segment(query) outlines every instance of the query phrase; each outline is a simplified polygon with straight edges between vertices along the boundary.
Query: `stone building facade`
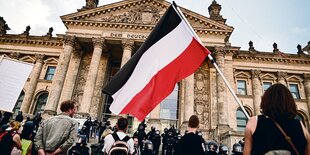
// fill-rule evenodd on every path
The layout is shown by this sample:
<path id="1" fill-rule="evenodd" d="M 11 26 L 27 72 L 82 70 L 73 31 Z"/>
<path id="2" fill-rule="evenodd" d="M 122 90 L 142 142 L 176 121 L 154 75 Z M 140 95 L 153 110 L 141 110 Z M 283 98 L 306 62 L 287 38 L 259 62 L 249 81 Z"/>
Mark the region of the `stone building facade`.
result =
<path id="1" fill-rule="evenodd" d="M 113 121 L 114 115 L 109 112 L 108 108 L 111 103 L 111 98 L 101 93 L 102 88 L 110 79 L 129 59 L 141 45 L 170 4 L 169 2 L 162 0 L 125 0 L 99 7 L 97 0 L 90 0 L 77 12 L 60 17 L 67 28 L 66 34 L 59 34 L 55 37 L 52 36 L 53 28 L 49 29 L 45 36 L 33 36 L 29 34 L 30 26 L 21 34 L 6 34 L 9 27 L 3 18 L 0 18 L 0 55 L 26 62 L 33 63 L 34 67 L 15 106 L 15 112 L 20 110 L 27 115 L 32 115 L 38 112 L 43 112 L 45 118 L 59 113 L 59 103 L 65 100 L 71 99 L 79 101 L 78 116 L 86 115 L 98 120 L 109 119 Z M 274 43 L 274 50 L 270 52 L 256 51 L 251 41 L 249 45 L 249 50 L 240 50 L 240 47 L 232 46 L 229 40 L 234 28 L 226 24 L 226 20 L 220 14 L 221 6 L 214 0 L 208 9 L 211 17 L 206 17 L 181 7 L 183 13 L 206 47 L 210 50 L 218 65 L 250 116 L 260 114 L 259 104 L 264 90 L 274 83 L 282 83 L 290 88 L 298 106 L 298 119 L 302 120 L 309 130 L 310 88 L 310 56 L 303 51 L 309 51 L 310 44 L 303 48 L 299 45 L 297 54 L 283 54 Z M 172 95 L 163 103 L 158 106 L 148 115 L 147 120 L 149 127 L 153 125 L 162 130 L 171 125 L 175 125 L 184 131 L 187 121 L 192 114 L 197 114 L 201 121 L 200 129 L 204 134 L 205 138 L 212 139 L 230 146 L 242 138 L 246 120 L 245 116 L 214 67 L 209 61 L 205 60 L 199 69 L 192 75 L 178 83 Z M 138 123 L 135 119 L 129 116 L 131 129 L 135 129 Z"/>

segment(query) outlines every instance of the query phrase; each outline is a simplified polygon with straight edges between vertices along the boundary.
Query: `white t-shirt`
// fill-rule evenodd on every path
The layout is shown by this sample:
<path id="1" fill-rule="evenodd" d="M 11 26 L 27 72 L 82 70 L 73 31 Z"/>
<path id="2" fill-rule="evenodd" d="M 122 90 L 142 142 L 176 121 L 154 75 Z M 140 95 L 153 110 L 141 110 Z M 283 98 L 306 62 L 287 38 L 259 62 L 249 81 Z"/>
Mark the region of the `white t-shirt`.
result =
<path id="1" fill-rule="evenodd" d="M 104 146 L 102 150 L 104 152 L 108 154 L 108 153 L 112 146 L 115 141 L 112 135 L 113 134 L 111 134 L 107 135 L 104 139 Z M 127 142 L 127 143 L 129 147 L 129 153 L 132 154 L 134 153 L 134 143 L 132 138 L 130 138 Z M 120 139 L 121 140 L 127 135 L 123 132 L 116 132 L 118 136 Z"/>

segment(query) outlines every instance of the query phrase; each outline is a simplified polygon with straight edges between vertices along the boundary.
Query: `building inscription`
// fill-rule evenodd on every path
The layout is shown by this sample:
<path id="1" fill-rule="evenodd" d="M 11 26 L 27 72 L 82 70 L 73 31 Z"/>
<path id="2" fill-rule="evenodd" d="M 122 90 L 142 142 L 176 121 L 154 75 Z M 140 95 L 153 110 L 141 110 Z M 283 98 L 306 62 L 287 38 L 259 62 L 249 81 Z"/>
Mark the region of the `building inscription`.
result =
<path id="1" fill-rule="evenodd" d="M 148 36 L 148 35 L 141 34 L 137 34 L 123 33 L 111 33 L 104 35 L 107 36 L 115 38 L 119 38 L 134 39 L 141 39 L 145 40 Z"/>

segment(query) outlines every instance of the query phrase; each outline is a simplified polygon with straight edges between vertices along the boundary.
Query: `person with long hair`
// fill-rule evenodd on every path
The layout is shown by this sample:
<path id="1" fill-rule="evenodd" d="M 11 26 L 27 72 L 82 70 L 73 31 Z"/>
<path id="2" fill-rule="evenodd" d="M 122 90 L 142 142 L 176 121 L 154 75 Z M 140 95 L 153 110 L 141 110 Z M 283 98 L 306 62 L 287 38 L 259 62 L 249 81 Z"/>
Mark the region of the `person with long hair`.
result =
<path id="1" fill-rule="evenodd" d="M 1 154 L 10 154 L 14 147 L 16 147 L 16 149 L 21 150 L 22 148 L 21 143 L 20 136 L 18 132 L 20 128 L 20 122 L 16 121 L 12 121 L 10 124 L 10 125 L 6 130 L 6 135 L 3 136 L 1 140 L 0 146 L 0 150 Z"/>
<path id="2" fill-rule="evenodd" d="M 308 155 L 310 154 L 310 137 L 308 132 L 303 123 L 295 118 L 297 114 L 297 106 L 290 92 L 287 87 L 282 84 L 277 83 L 273 85 L 265 91 L 264 95 L 263 95 L 260 107 L 262 111 L 262 115 L 251 117 L 247 124 L 245 131 L 245 142 L 244 155 L 262 155 L 270 151 L 279 150 L 285 150 L 291 152 L 291 154 L 298 154 L 294 152 L 297 152 L 301 155 L 303 154 Z M 280 128 L 284 131 L 287 136 L 291 139 L 293 146 L 289 142 L 281 131 Z"/>

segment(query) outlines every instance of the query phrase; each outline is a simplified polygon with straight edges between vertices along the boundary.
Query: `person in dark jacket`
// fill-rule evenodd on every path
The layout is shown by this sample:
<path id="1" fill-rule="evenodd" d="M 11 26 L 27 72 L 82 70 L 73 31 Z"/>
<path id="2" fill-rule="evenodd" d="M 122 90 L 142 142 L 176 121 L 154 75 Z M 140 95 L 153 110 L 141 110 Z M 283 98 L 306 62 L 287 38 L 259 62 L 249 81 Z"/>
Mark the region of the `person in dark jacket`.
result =
<path id="1" fill-rule="evenodd" d="M 0 122 L 0 126 L 8 124 L 9 121 L 12 116 L 12 113 L 8 112 L 4 112 L 3 117 Z"/>
<path id="2" fill-rule="evenodd" d="M 183 136 L 180 142 L 180 151 L 178 151 L 180 155 L 204 155 L 204 152 L 202 144 L 202 140 L 200 136 L 196 134 L 196 132 L 199 126 L 199 119 L 196 115 L 192 115 L 189 119 L 188 128 L 188 133 Z"/>
<path id="3" fill-rule="evenodd" d="M 15 117 L 15 121 L 22 122 L 23 120 L 23 116 L 22 111 L 19 111 L 17 116 Z"/>

